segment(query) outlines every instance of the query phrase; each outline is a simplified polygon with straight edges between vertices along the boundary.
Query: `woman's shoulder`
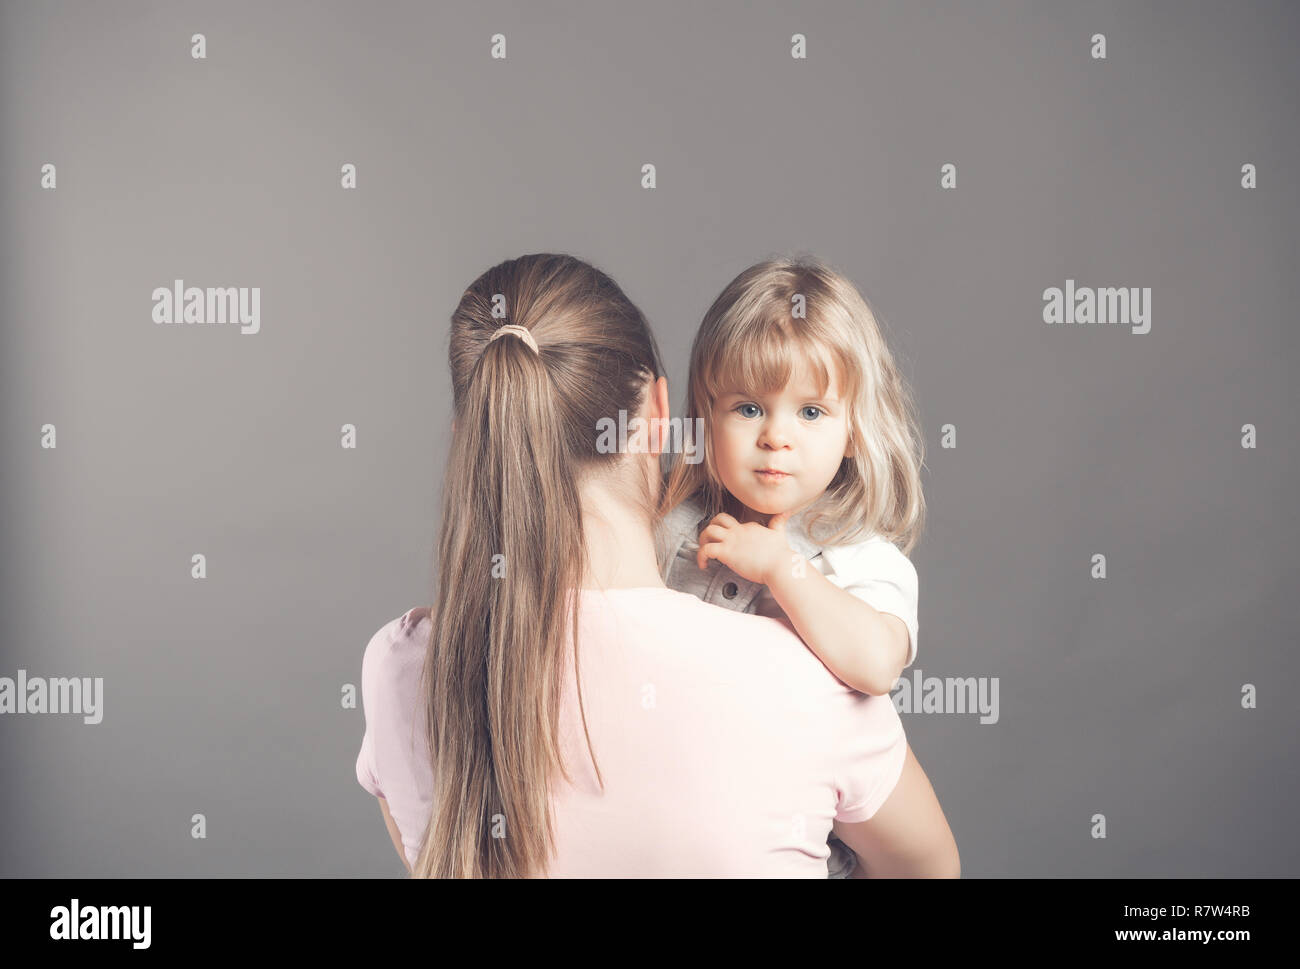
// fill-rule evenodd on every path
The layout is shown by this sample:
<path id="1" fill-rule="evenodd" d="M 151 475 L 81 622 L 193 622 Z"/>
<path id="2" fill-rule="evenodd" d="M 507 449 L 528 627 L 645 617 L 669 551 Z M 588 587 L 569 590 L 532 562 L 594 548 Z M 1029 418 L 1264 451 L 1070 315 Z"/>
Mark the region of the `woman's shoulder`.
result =
<path id="1" fill-rule="evenodd" d="M 431 623 L 431 606 L 418 606 L 410 609 L 401 615 L 389 621 L 377 631 L 374 638 L 390 648 L 400 648 L 416 641 L 418 630 L 427 623 Z"/>
<path id="2" fill-rule="evenodd" d="M 372 635 L 365 650 L 363 660 L 363 681 L 376 685 L 390 685 L 405 681 L 410 671 L 423 663 L 431 621 L 429 607 L 416 607 L 387 622 Z"/>
<path id="3" fill-rule="evenodd" d="M 408 635 L 413 632 L 424 622 L 431 622 L 431 606 L 418 606 L 409 610 L 398 619 L 399 629 L 403 635 Z"/>
<path id="4" fill-rule="evenodd" d="M 664 645 L 665 649 L 690 648 L 708 648 L 715 652 L 745 651 L 760 646 L 787 648 L 800 659 L 807 658 L 823 669 L 820 662 L 804 645 L 788 624 L 775 618 L 733 610 L 701 600 L 695 594 L 666 587 L 643 587 L 592 591 L 584 601 L 584 607 L 592 609 L 589 621 L 598 622 L 612 616 L 618 626 L 591 627 L 606 630 L 636 628 L 644 636 Z"/>

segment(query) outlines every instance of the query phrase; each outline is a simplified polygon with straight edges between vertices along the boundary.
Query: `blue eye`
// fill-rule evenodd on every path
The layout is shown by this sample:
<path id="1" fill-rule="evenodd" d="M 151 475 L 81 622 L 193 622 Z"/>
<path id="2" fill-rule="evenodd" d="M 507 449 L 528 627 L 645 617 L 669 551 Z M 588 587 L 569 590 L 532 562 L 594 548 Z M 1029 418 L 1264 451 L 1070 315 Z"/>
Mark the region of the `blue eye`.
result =
<path id="1" fill-rule="evenodd" d="M 734 408 L 734 410 L 741 413 L 741 416 L 748 417 L 757 417 L 759 409 L 754 403 L 743 403 Z M 752 408 L 756 413 L 745 413 L 743 409 Z"/>
<path id="2" fill-rule="evenodd" d="M 808 405 L 801 410 L 809 421 L 815 421 L 822 412 L 820 408 L 812 405 Z M 806 412 L 813 411 L 814 412 L 812 416 L 807 416 Z"/>

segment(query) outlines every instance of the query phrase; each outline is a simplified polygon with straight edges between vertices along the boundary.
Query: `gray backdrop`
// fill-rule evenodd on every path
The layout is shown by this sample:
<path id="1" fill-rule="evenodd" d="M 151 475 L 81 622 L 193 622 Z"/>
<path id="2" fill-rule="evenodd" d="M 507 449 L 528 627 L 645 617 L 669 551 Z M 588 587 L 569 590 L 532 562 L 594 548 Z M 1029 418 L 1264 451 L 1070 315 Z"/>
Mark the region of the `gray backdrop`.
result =
<path id="1" fill-rule="evenodd" d="M 706 307 L 735 272 L 770 254 L 809 250 L 847 273 L 874 305 L 918 401 L 925 434 L 929 525 L 912 557 L 920 576 L 918 668 L 927 675 L 997 677 L 1001 715 L 907 713 L 905 728 L 950 820 L 967 875 L 1296 875 L 1297 487 L 1294 284 L 1297 262 L 1297 7 L 1295 3 L 386 3 L 5 3 L 0 14 L 3 474 L 2 676 L 103 676 L 104 721 L 54 714 L 0 715 L 0 873 L 11 875 L 401 875 L 375 801 L 354 780 L 363 713 L 340 702 L 374 630 L 430 597 L 438 495 L 448 434 L 447 318 L 465 286 L 487 266 L 528 251 L 569 251 L 607 270 L 648 314 L 669 363 L 674 408 L 681 404 L 689 342 Z M 194 287 L 260 287 L 262 329 L 154 324 L 152 290 L 178 279 Z M 1152 329 L 1043 323 L 1044 289 L 1077 285 L 1152 288 Z M 807 59 L 791 58 L 791 34 L 807 35 Z M 340 447 L 341 425 L 357 426 L 357 448 Z M 657 166 L 657 188 L 641 188 L 642 164 Z M 357 165 L 357 189 L 339 185 L 346 163 Z M 496 32 L 507 36 L 506 59 L 489 56 Z M 206 35 L 206 59 L 191 57 L 192 34 Z M 207 578 L 191 578 L 193 554 L 206 555 Z M 193 814 L 207 816 L 207 838 L 191 837 Z M 956 188 L 940 188 L 945 163 L 956 165 Z M 41 447 L 44 424 L 57 427 L 57 448 Z M 1106 34 L 1106 59 L 1092 57 L 1094 33 Z"/>

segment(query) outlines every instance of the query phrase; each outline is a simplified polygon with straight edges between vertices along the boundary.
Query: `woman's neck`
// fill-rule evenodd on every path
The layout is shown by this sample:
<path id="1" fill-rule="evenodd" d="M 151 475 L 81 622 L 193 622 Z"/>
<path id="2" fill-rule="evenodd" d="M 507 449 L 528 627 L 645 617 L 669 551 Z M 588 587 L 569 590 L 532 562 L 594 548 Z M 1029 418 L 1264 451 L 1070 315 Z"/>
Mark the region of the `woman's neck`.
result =
<path id="1" fill-rule="evenodd" d="M 603 483 L 593 480 L 581 487 L 583 526 L 586 543 L 588 571 L 581 584 L 583 588 L 666 588 L 659 571 L 653 533 L 648 523 L 643 520 Z"/>

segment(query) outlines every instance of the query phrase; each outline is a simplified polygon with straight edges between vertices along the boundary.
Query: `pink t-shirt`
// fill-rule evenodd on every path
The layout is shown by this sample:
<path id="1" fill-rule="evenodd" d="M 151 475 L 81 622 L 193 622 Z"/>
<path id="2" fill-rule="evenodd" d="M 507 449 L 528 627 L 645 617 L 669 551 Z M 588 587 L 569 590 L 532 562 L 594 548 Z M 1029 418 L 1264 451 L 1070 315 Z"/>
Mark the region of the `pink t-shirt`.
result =
<path id="1" fill-rule="evenodd" d="M 908 745 L 891 697 L 860 694 L 841 683 L 787 626 L 776 619 L 724 610 L 672 589 L 644 587 L 583 591 L 579 623 L 579 657 L 588 730 L 606 784 L 602 793 L 586 750 L 571 666 L 561 717 L 563 751 L 575 784 L 555 778 L 551 796 L 556 848 L 549 877 L 770 876 L 826 878 L 832 818 L 855 823 L 870 818 L 894 790 Z M 416 691 L 431 631 L 430 610 L 423 606 L 391 621 L 372 636 L 363 658 L 362 691 L 366 728 L 356 766 L 357 779 L 369 793 L 386 799 L 413 866 L 431 809 L 433 777 L 426 750 L 424 703 Z"/>

